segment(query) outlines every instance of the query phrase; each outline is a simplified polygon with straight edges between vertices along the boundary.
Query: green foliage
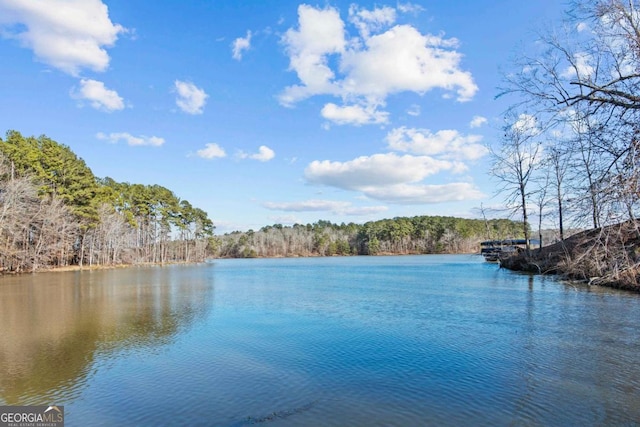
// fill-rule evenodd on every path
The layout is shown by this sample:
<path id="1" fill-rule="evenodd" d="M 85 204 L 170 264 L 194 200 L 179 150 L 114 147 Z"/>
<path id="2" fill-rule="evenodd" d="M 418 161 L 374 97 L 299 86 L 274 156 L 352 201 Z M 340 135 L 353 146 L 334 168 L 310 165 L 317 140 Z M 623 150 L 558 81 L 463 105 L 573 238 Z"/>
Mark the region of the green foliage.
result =
<path id="1" fill-rule="evenodd" d="M 380 251 L 380 243 L 377 237 L 374 234 L 368 241 L 366 254 L 371 255 L 377 255 Z"/>
<path id="2" fill-rule="evenodd" d="M 0 156 L 6 160 L 7 167 L 0 172 L 0 185 L 5 185 L 19 179 L 29 180 L 36 188 L 41 200 L 60 201 L 73 216 L 73 221 L 77 222 L 82 232 L 72 243 L 72 248 L 57 248 L 61 254 L 65 254 L 76 263 L 83 264 L 85 260 L 114 263 L 119 259 L 118 255 L 125 256 L 130 260 L 142 262 L 163 262 L 169 259 L 189 261 L 192 257 L 203 258 L 208 247 L 211 252 L 219 247 L 219 242 L 211 241 L 215 227 L 206 212 L 177 197 L 171 190 L 158 185 L 120 183 L 109 177 L 96 178 L 90 168 L 66 146 L 44 136 L 36 137 L 25 137 L 16 131 L 8 131 L 5 140 L 0 139 Z M 186 245 L 170 245 L 172 238 L 177 235 Z M 25 250 L 32 250 L 26 242 Z M 90 244 L 84 245 L 87 239 L 91 240 Z M 122 247 L 125 243 L 131 247 Z"/>
<path id="3" fill-rule="evenodd" d="M 17 176 L 31 176 L 40 186 L 40 194 L 60 198 L 71 210 L 77 217 L 83 220 L 91 227 L 98 222 L 97 209 L 103 195 L 100 191 L 98 182 L 92 172 L 82 159 L 77 157 L 67 146 L 58 143 L 45 136 L 35 137 L 23 137 L 18 131 L 8 131 L 4 141 L 0 140 L 0 151 L 12 165 L 12 175 Z"/>
<path id="4" fill-rule="evenodd" d="M 244 248 L 242 252 L 240 257 L 243 258 L 257 258 L 257 253 L 254 249 L 248 248 Z"/>
<path id="5" fill-rule="evenodd" d="M 466 253 L 479 251 L 479 242 L 483 240 L 502 238 L 522 238 L 522 223 L 504 219 L 489 220 L 467 219 L 439 216 L 417 216 L 415 217 L 400 217 L 368 222 L 364 224 L 336 224 L 323 220 L 307 225 L 296 224 L 290 227 L 285 227 L 280 224 L 264 227 L 258 232 L 251 231 L 251 241 L 243 237 L 249 233 L 234 232 L 221 237 L 221 245 L 218 252 L 218 256 L 245 256 L 242 248 L 249 247 L 257 252 L 258 256 L 361 255 L 424 253 Z"/>

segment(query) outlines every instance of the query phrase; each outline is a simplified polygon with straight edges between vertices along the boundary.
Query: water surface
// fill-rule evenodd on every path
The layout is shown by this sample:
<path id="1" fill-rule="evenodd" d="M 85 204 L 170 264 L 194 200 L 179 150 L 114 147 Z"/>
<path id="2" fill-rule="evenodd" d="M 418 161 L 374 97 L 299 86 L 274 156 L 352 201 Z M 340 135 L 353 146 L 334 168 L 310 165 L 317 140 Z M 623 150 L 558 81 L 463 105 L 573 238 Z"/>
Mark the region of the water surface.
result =
<path id="1" fill-rule="evenodd" d="M 66 426 L 104 425 L 135 426 L 180 425 L 239 426 L 265 424 L 276 426 L 541 425 L 631 425 L 640 422 L 640 343 L 637 323 L 640 318 L 639 294 L 575 285 L 504 271 L 476 256 L 411 256 L 286 259 L 221 260 L 196 266 L 174 266 L 43 274 L 0 278 L 0 405 L 65 404 Z"/>

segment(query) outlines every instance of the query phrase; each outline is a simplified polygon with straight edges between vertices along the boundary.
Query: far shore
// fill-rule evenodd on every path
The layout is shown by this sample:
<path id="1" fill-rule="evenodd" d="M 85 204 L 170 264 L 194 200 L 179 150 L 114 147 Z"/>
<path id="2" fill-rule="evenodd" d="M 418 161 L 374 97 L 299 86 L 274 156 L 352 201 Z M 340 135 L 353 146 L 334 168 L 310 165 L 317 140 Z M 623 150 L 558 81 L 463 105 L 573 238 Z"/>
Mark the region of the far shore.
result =
<path id="1" fill-rule="evenodd" d="M 124 264 L 102 265 L 75 265 L 51 267 L 45 267 L 32 271 L 24 271 L 16 272 L 14 271 L 0 272 L 0 277 L 5 276 L 40 273 L 90 271 L 116 269 L 121 269 L 139 267 L 159 267 L 175 265 L 190 265 L 201 264 L 207 261 L 225 259 L 269 259 L 302 258 L 321 258 L 344 257 L 380 257 L 399 256 L 422 255 L 479 255 L 475 252 L 469 252 L 452 254 L 448 253 L 431 254 L 417 253 L 390 253 L 385 252 L 374 255 L 318 255 L 314 254 L 310 255 L 269 256 L 249 257 L 245 258 L 239 257 L 224 257 L 208 258 L 204 261 L 183 262 L 147 263 Z"/>

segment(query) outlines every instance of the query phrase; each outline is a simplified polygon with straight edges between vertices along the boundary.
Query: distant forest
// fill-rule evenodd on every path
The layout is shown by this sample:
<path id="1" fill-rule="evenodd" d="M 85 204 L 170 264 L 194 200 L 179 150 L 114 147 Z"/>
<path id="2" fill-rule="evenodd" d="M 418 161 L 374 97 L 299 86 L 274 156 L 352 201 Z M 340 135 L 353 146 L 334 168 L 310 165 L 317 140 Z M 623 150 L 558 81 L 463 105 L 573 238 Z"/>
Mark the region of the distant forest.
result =
<path id="1" fill-rule="evenodd" d="M 416 216 L 411 218 L 401 217 L 358 224 L 353 223 L 337 225 L 327 221 L 319 221 L 313 224 L 285 226 L 279 224 L 264 227 L 258 231 L 234 232 L 217 238 L 216 254 L 221 257 L 268 257 L 354 255 L 464 253 L 479 253 L 479 242 L 486 239 L 505 238 L 519 238 L 523 236 L 523 223 L 505 219 L 481 220 L 439 216 Z"/>
<path id="2" fill-rule="evenodd" d="M 170 190 L 159 185 L 134 184 L 96 177 L 88 166 L 68 147 L 45 136 L 25 137 L 15 131 L 8 131 L 4 140 L 0 138 L 0 272 L 22 272 L 54 267 L 185 262 L 199 262 L 211 257 L 261 257 L 449 253 L 477 252 L 479 241 L 491 238 L 522 237 L 523 223 L 502 219 L 488 221 L 436 216 L 388 219 L 358 224 L 333 224 L 327 221 L 319 221 L 313 224 L 286 226 L 278 224 L 264 227 L 258 231 L 236 232 L 214 237 L 214 224 L 205 211 L 178 197 Z"/>

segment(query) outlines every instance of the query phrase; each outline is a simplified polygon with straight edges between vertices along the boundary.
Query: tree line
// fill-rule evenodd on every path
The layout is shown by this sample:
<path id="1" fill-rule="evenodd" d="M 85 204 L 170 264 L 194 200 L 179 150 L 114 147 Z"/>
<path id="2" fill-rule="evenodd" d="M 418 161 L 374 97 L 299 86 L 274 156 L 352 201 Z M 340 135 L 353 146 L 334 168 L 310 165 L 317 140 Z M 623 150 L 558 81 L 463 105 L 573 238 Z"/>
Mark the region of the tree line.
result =
<path id="1" fill-rule="evenodd" d="M 546 218 L 555 221 L 562 237 L 568 224 L 577 228 L 595 228 L 637 218 L 640 196 L 639 166 L 640 160 L 640 2 L 636 0 L 576 0 L 571 3 L 564 20 L 557 26 L 539 33 L 534 50 L 522 49 L 503 79 L 500 96 L 509 96 L 513 103 L 505 115 L 501 139 L 493 151 L 494 164 L 492 173 L 502 185 L 501 191 L 510 207 L 520 214 L 524 224 L 530 223 L 533 211 L 539 219 Z"/>
<path id="2" fill-rule="evenodd" d="M 530 229 L 531 218 L 537 216 L 539 225 L 544 220 L 554 221 L 564 241 L 566 227 L 600 230 L 582 252 L 566 256 L 567 269 L 587 271 L 593 276 L 618 276 L 621 271 L 630 277 L 640 278 L 640 258 L 628 248 L 636 247 L 628 239 L 640 239 L 640 223 L 637 219 L 640 206 L 640 10 L 639 0 L 575 0 L 570 3 L 563 20 L 557 25 L 539 32 L 533 49 L 519 49 L 511 67 L 504 75 L 500 96 L 510 97 L 511 105 L 505 116 L 502 138 L 493 151 L 494 162 L 492 173 L 502 185 L 500 189 L 509 207 L 523 219 L 523 233 Z M 597 269 L 586 266 L 585 261 L 597 264 Z"/>
<path id="3" fill-rule="evenodd" d="M 34 271 L 42 268 L 75 265 L 80 266 L 201 261 L 205 259 L 215 227 L 206 212 L 177 197 L 171 190 L 158 185 L 121 183 L 109 178 L 96 178 L 88 166 L 67 147 L 45 136 L 25 137 L 16 131 L 8 131 L 4 140 L 0 138 L 0 269 L 4 272 Z"/>
<path id="4" fill-rule="evenodd" d="M 318 256 L 351 255 L 461 253 L 479 253 L 479 241 L 487 239 L 522 238 L 522 226 L 520 222 L 503 219 L 482 220 L 437 216 L 417 216 L 386 219 L 359 224 L 351 223 L 334 224 L 328 221 L 319 221 L 312 224 L 287 226 L 279 224 L 264 227 L 257 231 L 235 232 L 216 237 L 216 256 L 248 258 L 258 257 Z"/>
<path id="5" fill-rule="evenodd" d="M 313 224 L 286 226 L 279 224 L 264 227 L 257 231 L 234 232 L 214 237 L 214 225 L 205 211 L 178 197 L 170 190 L 159 185 L 134 184 L 96 177 L 86 163 L 68 147 L 45 136 L 27 138 L 16 131 L 8 131 L 5 138 L 0 140 L 0 272 L 22 272 L 54 267 L 203 261 L 206 257 L 254 257 L 453 253 L 477 252 L 479 240 L 522 236 L 522 224 L 507 219 L 475 220 L 436 216 L 401 217 L 358 224 L 336 224 L 322 220 Z"/>

